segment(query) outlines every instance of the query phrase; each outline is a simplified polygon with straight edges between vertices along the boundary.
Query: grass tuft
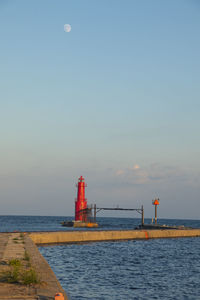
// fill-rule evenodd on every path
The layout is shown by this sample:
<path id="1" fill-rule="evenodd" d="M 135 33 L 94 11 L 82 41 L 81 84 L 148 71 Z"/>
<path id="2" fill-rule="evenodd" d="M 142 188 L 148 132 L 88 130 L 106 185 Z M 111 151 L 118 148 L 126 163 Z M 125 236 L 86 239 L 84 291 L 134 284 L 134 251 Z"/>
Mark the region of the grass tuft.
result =
<path id="1" fill-rule="evenodd" d="M 36 284 L 40 283 L 40 280 L 36 272 L 31 266 L 30 261 L 30 257 L 26 251 L 25 255 L 25 259 L 26 259 L 28 263 L 24 265 L 23 261 L 21 261 L 18 259 L 13 259 L 8 262 L 8 267 L 9 269 L 4 271 L 0 273 L 0 282 L 15 283 L 26 285 Z"/>
<path id="2" fill-rule="evenodd" d="M 30 261 L 30 257 L 29 253 L 25 250 L 24 259 L 25 260 L 28 262 Z"/>
<path id="3" fill-rule="evenodd" d="M 22 279 L 21 277 L 22 284 L 27 285 L 36 284 L 40 283 L 40 281 L 35 270 L 32 268 L 30 268 L 30 269 L 23 272 L 22 275 Z"/>
<path id="4" fill-rule="evenodd" d="M 22 265 L 20 260 L 18 259 L 13 259 L 9 261 L 9 265 L 12 266 L 21 267 L 21 265 Z"/>
<path id="5" fill-rule="evenodd" d="M 1 275 L 1 281 L 9 283 L 18 283 L 20 279 L 20 276 L 19 271 L 20 267 L 19 266 L 15 266 L 10 269 L 10 270 L 2 272 Z"/>

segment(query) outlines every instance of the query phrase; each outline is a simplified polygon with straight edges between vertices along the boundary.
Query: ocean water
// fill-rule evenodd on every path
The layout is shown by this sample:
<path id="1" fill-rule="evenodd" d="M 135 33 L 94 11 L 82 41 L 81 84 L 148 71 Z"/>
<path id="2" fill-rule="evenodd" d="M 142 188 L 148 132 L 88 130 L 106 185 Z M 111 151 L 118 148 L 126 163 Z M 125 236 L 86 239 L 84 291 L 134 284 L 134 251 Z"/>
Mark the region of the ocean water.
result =
<path id="1" fill-rule="evenodd" d="M 39 247 L 39 249 L 50 265 L 55 273 L 61 284 L 72 300 L 92 299 L 95 300 L 117 300 L 142 299 L 146 300 L 157 299 L 200 299 L 200 238 L 180 238 L 178 239 L 162 239 L 134 241 L 112 242 L 107 242 Z M 67 218 L 61 217 L 0 216 L 0 231 L 39 231 L 74 230 L 60 226 L 60 222 Z M 140 224 L 140 219 L 99 218 L 100 229 L 131 229 Z M 162 219 L 158 223 L 169 225 L 182 225 L 192 227 L 200 228 L 200 221 L 196 220 L 166 220 Z M 150 223 L 152 220 L 145 220 L 145 223 Z"/>
<path id="2" fill-rule="evenodd" d="M 106 242 L 96 243 L 91 243 L 80 245 L 63 245 L 61 246 L 40 248 L 41 252 L 47 260 L 52 268 L 64 289 L 68 292 L 72 300 L 92 299 L 95 300 L 111 300 L 140 299 L 144 300 L 157 299 L 200 299 L 200 238 L 185 238 L 181 239 L 163 239 L 143 241 Z"/>
<path id="3" fill-rule="evenodd" d="M 56 231 L 79 230 L 84 230 L 86 229 L 73 229 L 69 227 L 65 227 L 61 226 L 61 222 L 66 220 L 69 221 L 73 219 L 73 217 L 55 216 L 14 216 L 0 215 L 0 232 L 19 231 L 25 231 L 29 232 L 34 231 Z M 99 225 L 99 228 L 91 229 L 86 230 L 109 230 L 128 229 L 133 229 L 141 223 L 141 219 L 137 218 L 109 218 L 101 217 L 96 219 Z M 189 227 L 200 228 L 200 220 L 191 220 L 169 219 L 158 219 L 159 224 L 174 225 L 183 225 Z M 145 219 L 145 224 L 151 224 L 151 219 Z"/>

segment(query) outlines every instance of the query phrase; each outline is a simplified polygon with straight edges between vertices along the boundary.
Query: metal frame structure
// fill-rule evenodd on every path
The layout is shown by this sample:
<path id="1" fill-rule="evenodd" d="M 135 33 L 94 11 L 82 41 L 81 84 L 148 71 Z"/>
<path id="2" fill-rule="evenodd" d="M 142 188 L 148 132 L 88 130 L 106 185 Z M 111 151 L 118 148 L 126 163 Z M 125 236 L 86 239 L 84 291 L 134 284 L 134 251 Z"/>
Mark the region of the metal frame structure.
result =
<path id="1" fill-rule="evenodd" d="M 144 209 L 142 204 L 141 208 L 118 208 L 120 207 L 115 208 L 111 208 L 97 207 L 95 203 L 94 205 L 91 205 L 91 206 L 81 210 L 80 209 L 79 214 L 80 212 L 84 214 L 86 219 L 90 220 L 91 222 L 91 218 L 93 218 L 93 222 L 96 223 L 96 214 L 101 211 L 103 210 L 108 211 L 108 210 L 110 211 L 114 210 L 117 211 L 135 211 L 141 214 L 141 224 L 143 227 L 144 223 Z M 94 211 L 93 216 L 92 215 L 92 210 Z"/>

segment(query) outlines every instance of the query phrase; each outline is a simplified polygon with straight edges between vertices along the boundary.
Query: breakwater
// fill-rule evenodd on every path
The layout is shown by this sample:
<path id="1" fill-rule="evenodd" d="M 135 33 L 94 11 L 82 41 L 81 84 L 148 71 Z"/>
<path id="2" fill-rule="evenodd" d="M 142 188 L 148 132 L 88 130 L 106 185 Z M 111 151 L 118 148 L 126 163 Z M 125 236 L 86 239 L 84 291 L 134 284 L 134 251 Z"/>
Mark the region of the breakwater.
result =
<path id="1" fill-rule="evenodd" d="M 23 233 L 0 233 L 0 299 L 8 300 L 15 299 L 25 300 L 29 299 L 31 300 L 35 299 L 54 300 L 56 293 L 61 293 L 64 295 L 64 299 L 67 300 L 68 298 L 65 292 L 61 286 L 54 273 L 45 259 L 40 253 L 37 247 L 27 234 Z"/>
<path id="2" fill-rule="evenodd" d="M 73 231 L 41 232 L 19 233 L 0 233 L 0 271 L 8 275 L 8 270 L 12 269 L 10 262 L 20 261 L 23 267 L 29 272 L 30 265 L 35 270 L 40 280 L 40 282 L 35 285 L 23 286 L 19 277 L 19 284 L 15 283 L 14 285 L 8 281 L 1 280 L 0 285 L 0 298 L 5 299 L 16 299 L 16 297 L 23 299 L 54 299 L 54 295 L 61 291 L 64 295 L 65 299 L 69 299 L 61 286 L 54 273 L 47 262 L 38 250 L 36 245 L 65 244 L 96 242 L 107 241 L 139 240 L 149 239 L 199 237 L 200 237 L 200 229 L 182 229 L 180 230 L 111 230 Z M 28 253 L 29 261 L 25 262 Z"/>
<path id="3" fill-rule="evenodd" d="M 200 238 L 167 238 L 163 239 L 135 240 L 124 241 L 75 244 L 63 244 L 47 247 L 40 246 L 39 250 L 47 260 L 60 282 L 62 286 L 69 294 L 72 300 L 102 300 L 142 299 L 155 300 L 155 298 L 164 300 L 175 299 L 199 299 L 200 291 L 200 266 L 198 263 L 200 260 Z"/>
<path id="4" fill-rule="evenodd" d="M 168 238 L 194 237 L 200 237 L 200 229 L 182 229 L 180 230 L 115 230 L 101 231 L 97 230 L 93 231 L 78 231 L 56 232 L 46 232 L 30 233 L 29 235 L 35 244 L 40 245 L 50 244 L 73 243 L 98 242 L 103 241 L 115 241 L 124 240 L 145 239 Z"/>

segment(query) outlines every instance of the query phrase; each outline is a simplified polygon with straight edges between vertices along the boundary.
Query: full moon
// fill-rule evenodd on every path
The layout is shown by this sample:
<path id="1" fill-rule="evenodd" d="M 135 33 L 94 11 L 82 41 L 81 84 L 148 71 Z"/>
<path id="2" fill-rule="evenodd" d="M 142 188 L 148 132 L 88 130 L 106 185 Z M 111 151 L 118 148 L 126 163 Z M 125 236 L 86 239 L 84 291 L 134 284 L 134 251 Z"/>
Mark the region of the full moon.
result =
<path id="1" fill-rule="evenodd" d="M 69 24 L 65 24 L 64 27 L 64 31 L 68 33 L 69 32 L 71 31 L 71 25 Z"/>

